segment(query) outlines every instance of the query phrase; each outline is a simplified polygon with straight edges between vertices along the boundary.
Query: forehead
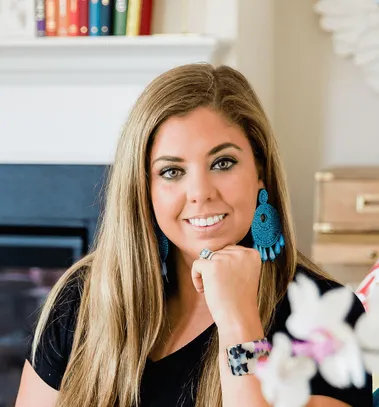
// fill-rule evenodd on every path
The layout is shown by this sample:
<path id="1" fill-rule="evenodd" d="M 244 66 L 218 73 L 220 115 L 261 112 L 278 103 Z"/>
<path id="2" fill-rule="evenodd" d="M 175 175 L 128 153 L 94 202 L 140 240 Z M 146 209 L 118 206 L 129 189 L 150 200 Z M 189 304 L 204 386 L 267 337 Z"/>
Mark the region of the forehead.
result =
<path id="1" fill-rule="evenodd" d="M 235 124 L 231 123 L 220 114 L 209 108 L 199 108 L 183 116 L 175 116 L 168 119 L 160 126 L 156 134 L 151 153 L 151 157 L 153 158 L 161 154 L 168 154 L 184 156 L 204 151 L 205 155 L 213 146 L 226 142 L 232 142 L 240 146 L 244 150 L 249 148 L 250 144 L 243 130 Z"/>

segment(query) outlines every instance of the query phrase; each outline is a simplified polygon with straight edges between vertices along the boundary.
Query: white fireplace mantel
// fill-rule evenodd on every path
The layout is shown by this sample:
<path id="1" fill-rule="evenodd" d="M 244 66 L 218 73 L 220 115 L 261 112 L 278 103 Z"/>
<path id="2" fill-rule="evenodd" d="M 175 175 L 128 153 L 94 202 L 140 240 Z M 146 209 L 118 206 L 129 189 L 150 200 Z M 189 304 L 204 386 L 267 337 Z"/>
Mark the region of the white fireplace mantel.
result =
<path id="1" fill-rule="evenodd" d="M 15 39 L 0 40 L 0 163 L 48 163 L 71 164 L 112 164 L 120 128 L 126 119 L 129 109 L 148 82 L 161 73 L 175 66 L 193 62 L 212 62 L 223 45 L 215 37 L 198 35 L 158 35 L 135 37 L 108 37 L 38 38 L 29 40 Z"/>
<path id="2" fill-rule="evenodd" d="M 219 43 L 214 37 L 202 35 L 156 35 L 134 37 L 118 36 L 90 37 L 47 37 L 31 39 L 0 39 L 0 74 L 4 83 L 4 78 L 16 82 L 25 78 L 21 76 L 38 78 L 43 81 L 43 77 L 68 76 L 72 78 L 80 76 L 84 81 L 102 80 L 106 76 L 115 75 L 120 80 L 127 80 L 133 83 L 150 78 L 174 66 L 196 61 L 211 61 L 214 53 Z M 84 76 L 91 77 L 86 80 Z"/>

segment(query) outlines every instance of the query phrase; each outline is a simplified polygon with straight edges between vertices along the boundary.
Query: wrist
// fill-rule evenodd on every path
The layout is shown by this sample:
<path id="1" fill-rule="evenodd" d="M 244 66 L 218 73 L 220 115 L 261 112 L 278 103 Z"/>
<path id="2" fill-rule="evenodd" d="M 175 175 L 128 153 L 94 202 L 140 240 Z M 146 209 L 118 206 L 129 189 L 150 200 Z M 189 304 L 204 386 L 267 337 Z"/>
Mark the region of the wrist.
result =
<path id="1" fill-rule="evenodd" d="M 220 352 L 224 354 L 227 347 L 230 346 L 247 342 L 257 340 L 264 338 L 264 331 L 260 319 L 258 315 L 248 318 L 249 319 L 235 320 L 228 324 L 223 324 L 222 326 L 218 326 L 219 344 L 219 348 Z"/>

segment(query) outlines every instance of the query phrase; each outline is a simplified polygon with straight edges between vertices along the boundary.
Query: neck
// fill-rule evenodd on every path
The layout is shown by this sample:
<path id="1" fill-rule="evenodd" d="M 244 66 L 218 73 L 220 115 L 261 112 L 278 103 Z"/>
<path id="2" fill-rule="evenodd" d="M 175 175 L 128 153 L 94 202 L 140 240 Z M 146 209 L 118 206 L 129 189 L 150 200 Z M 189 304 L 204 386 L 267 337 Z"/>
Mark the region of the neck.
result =
<path id="1" fill-rule="evenodd" d="M 177 283 L 177 290 L 175 294 L 170 300 L 180 309 L 182 313 L 193 312 L 198 313 L 210 313 L 206 302 L 204 293 L 198 293 L 193 284 L 191 274 L 192 266 L 194 259 L 184 254 L 178 250 L 176 250 L 173 258 L 175 266 Z"/>

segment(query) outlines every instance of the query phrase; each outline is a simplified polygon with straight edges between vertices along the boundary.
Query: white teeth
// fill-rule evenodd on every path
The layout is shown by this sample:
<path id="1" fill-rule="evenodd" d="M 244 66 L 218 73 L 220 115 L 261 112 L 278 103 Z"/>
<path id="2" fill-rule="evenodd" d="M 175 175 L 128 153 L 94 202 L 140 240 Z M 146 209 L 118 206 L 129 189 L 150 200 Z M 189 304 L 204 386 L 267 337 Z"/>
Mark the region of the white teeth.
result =
<path id="1" fill-rule="evenodd" d="M 207 221 L 207 225 L 212 225 L 216 222 L 213 217 L 208 217 L 206 223 Z"/>
<path id="2" fill-rule="evenodd" d="M 208 217 L 207 219 L 203 218 L 197 218 L 189 219 L 189 221 L 192 225 L 199 226 L 210 226 L 216 223 L 217 223 L 225 217 L 225 214 L 221 214 L 223 215 L 216 215 L 212 217 Z"/>

